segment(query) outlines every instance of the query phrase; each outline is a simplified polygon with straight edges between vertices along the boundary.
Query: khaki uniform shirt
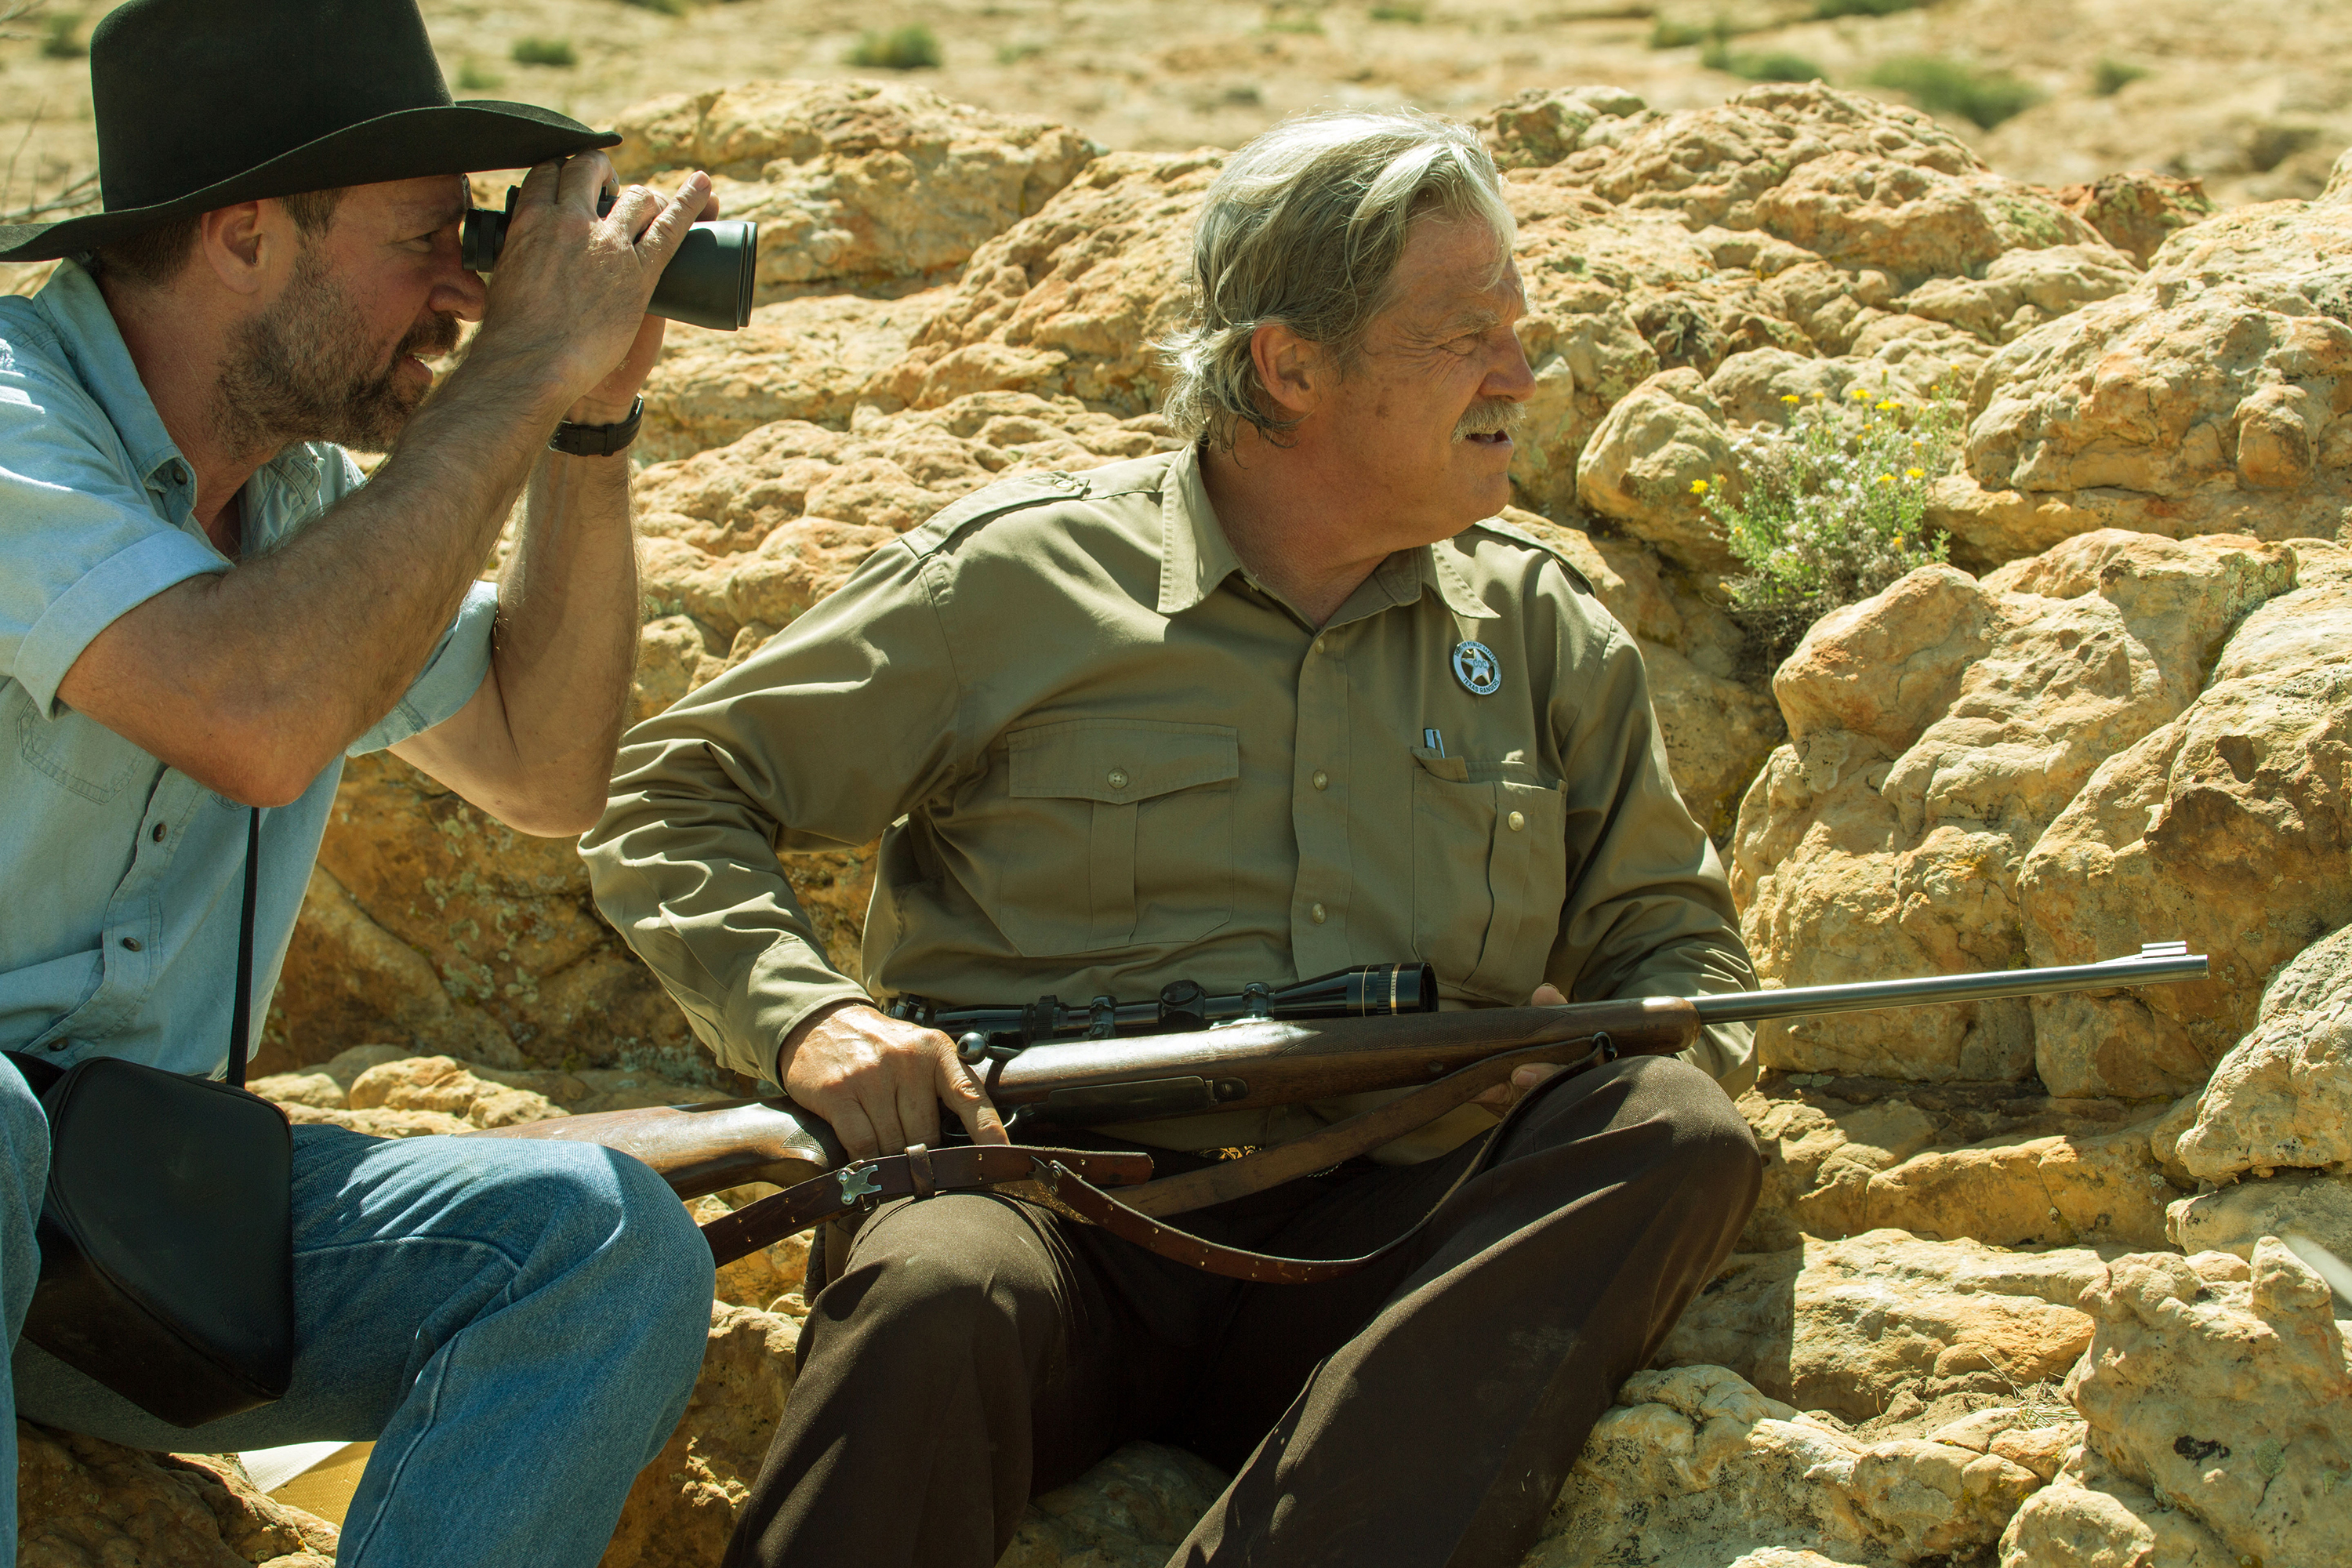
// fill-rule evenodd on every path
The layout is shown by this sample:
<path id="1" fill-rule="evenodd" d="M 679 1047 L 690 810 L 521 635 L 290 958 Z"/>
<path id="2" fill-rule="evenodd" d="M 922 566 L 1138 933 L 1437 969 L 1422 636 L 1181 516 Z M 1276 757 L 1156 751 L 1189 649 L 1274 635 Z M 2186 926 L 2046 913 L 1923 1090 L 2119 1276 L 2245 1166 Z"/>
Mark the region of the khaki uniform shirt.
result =
<path id="1" fill-rule="evenodd" d="M 772 1080 L 781 1037 L 810 1010 L 835 999 L 911 994 L 957 1005 L 1148 998 L 1178 977 L 1225 994 L 1364 963 L 1428 961 L 1448 1005 L 1521 1005 L 1548 979 L 1573 999 L 1741 990 L 1755 984 L 1720 864 L 1674 789 L 1635 646 L 1573 570 L 1535 541 L 1495 522 L 1388 558 L 1318 631 L 1253 580 L 1223 537 L 1190 448 L 1071 475 L 1030 475 L 989 486 L 876 552 L 845 585 L 738 667 L 626 735 L 607 813 L 582 845 L 599 904 L 728 1067 Z M 856 846 L 883 839 L 858 985 L 831 968 L 782 874 L 775 852 Z M 1220 1112 L 1121 1131 L 1163 1147 L 1201 1148 L 1273 1142 L 1358 1107 Z M 1691 1057 L 1736 1093 L 1751 1077 L 1748 1027 L 1712 1028 Z M 1492 1120 L 1471 1107 L 1384 1152 L 1407 1161 L 1448 1148 Z M 1490 649 L 1500 684 L 1480 696 L 1455 671 L 1461 643 Z"/>

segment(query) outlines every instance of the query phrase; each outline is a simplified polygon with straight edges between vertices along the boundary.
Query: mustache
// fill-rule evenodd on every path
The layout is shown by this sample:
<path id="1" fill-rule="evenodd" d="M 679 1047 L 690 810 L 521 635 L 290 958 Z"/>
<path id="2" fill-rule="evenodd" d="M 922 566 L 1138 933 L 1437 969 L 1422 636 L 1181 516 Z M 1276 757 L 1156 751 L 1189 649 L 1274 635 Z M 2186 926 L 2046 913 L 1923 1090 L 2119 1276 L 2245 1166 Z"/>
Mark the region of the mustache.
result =
<path id="1" fill-rule="evenodd" d="M 395 363 L 403 356 L 411 355 L 428 360 L 447 355 L 457 348 L 461 333 L 461 324 L 455 313 L 436 312 L 416 325 L 401 341 L 393 356 Z"/>
<path id="2" fill-rule="evenodd" d="M 1473 436 L 1501 433 L 1515 436 L 1526 424 L 1526 410 L 1523 405 L 1508 399 L 1496 398 L 1484 400 L 1468 409 L 1457 423 L 1454 435 L 1454 439 L 1464 439 Z"/>

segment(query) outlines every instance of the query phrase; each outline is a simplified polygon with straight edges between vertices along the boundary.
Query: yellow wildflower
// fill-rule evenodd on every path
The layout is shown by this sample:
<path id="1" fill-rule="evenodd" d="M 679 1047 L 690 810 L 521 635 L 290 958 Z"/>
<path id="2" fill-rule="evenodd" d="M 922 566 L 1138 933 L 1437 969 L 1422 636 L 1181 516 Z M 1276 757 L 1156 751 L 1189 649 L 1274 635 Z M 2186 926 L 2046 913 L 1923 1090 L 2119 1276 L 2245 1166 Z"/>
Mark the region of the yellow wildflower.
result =
<path id="1" fill-rule="evenodd" d="M 1895 482 L 1895 477 L 1892 474 L 1882 474 L 1877 480 L 1882 484 L 1891 484 Z"/>
<path id="2" fill-rule="evenodd" d="M 1905 477 L 1909 479 L 1917 480 L 1926 478 L 1925 469 L 1915 467 L 1905 469 Z"/>
<path id="3" fill-rule="evenodd" d="M 1788 405 L 1798 405 L 1802 401 L 1797 394 L 1782 395 L 1780 401 Z"/>
<path id="4" fill-rule="evenodd" d="M 1702 479 L 1692 481 L 1691 493 L 1695 495 L 1706 495 L 1711 488 L 1708 479 Z"/>
<path id="5" fill-rule="evenodd" d="M 1866 389 L 1858 386 L 1850 390 L 1849 396 L 1858 402 L 1867 402 L 1873 399 L 1873 394 Z"/>
<path id="6" fill-rule="evenodd" d="M 1890 398 L 1880 402 L 1875 406 L 1881 411 L 1891 411 L 1899 409 L 1901 405 L 1899 400 Z"/>

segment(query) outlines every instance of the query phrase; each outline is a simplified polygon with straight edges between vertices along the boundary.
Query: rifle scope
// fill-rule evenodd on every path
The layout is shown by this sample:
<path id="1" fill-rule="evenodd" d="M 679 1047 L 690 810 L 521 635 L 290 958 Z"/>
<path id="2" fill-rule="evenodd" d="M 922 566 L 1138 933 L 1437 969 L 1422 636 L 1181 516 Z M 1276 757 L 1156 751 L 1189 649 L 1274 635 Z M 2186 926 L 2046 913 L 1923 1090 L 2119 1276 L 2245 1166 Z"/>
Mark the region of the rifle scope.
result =
<path id="1" fill-rule="evenodd" d="M 747 323 L 752 308 L 758 226 L 754 222 L 724 220 L 693 225 L 659 279 L 648 307 L 648 313 L 698 326 L 724 331 L 739 330 Z M 520 190 L 510 185 L 505 209 L 471 208 L 465 214 L 461 234 L 461 262 L 469 271 L 492 272 L 501 251 Z M 599 216 L 610 212 L 616 195 L 609 190 L 600 196 Z"/>
<path id="2" fill-rule="evenodd" d="M 1011 1056 L 1025 1046 L 1047 1039 L 1106 1039 L 1120 1036 L 1187 1032 L 1234 1022 L 1270 1020 L 1290 1021 L 1393 1016 L 1437 1011 L 1438 995 L 1433 968 L 1424 963 L 1353 966 L 1276 988 L 1255 982 L 1234 995 L 1211 996 L 1195 982 L 1181 979 L 1164 986 L 1153 1003 L 1121 1003 L 1105 994 L 1081 1005 L 1066 1005 L 1056 996 L 1045 995 L 1024 1006 L 947 1007 L 921 998 L 901 997 L 889 1009 L 891 1016 L 940 1030 L 957 1038 L 961 1054 L 967 1062 Z"/>

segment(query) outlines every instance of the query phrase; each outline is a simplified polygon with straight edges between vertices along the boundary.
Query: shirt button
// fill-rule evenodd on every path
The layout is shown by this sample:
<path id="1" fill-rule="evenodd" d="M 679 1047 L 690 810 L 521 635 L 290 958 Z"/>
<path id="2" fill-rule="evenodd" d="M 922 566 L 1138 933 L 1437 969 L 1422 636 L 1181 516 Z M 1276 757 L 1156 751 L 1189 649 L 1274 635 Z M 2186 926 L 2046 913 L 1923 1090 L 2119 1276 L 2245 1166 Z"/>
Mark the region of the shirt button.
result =
<path id="1" fill-rule="evenodd" d="M 158 822 L 152 827 L 151 833 L 151 838 L 152 842 L 159 843 L 163 842 L 166 836 L 166 825 Z"/>
<path id="2" fill-rule="evenodd" d="M 134 937 L 126 937 L 121 939 L 121 944 L 125 950 L 135 952 L 142 950 L 142 943 Z"/>
<path id="3" fill-rule="evenodd" d="M 1129 774 L 1122 769 L 1114 768 L 1107 774 L 1107 782 L 1111 788 L 1122 790 L 1126 788 L 1129 782 Z"/>
<path id="4" fill-rule="evenodd" d="M 1314 924 L 1322 925 L 1328 919 L 1325 906 L 1319 902 L 1311 906 L 1310 918 Z"/>
<path id="5" fill-rule="evenodd" d="M 1327 790 L 1328 784 L 1328 776 L 1327 773 L 1318 769 L 1311 776 L 1312 787 L 1318 791 Z"/>
<path id="6" fill-rule="evenodd" d="M 1507 825 L 1510 830 L 1516 832 L 1523 830 L 1527 822 L 1523 813 L 1514 810 L 1507 815 Z"/>

